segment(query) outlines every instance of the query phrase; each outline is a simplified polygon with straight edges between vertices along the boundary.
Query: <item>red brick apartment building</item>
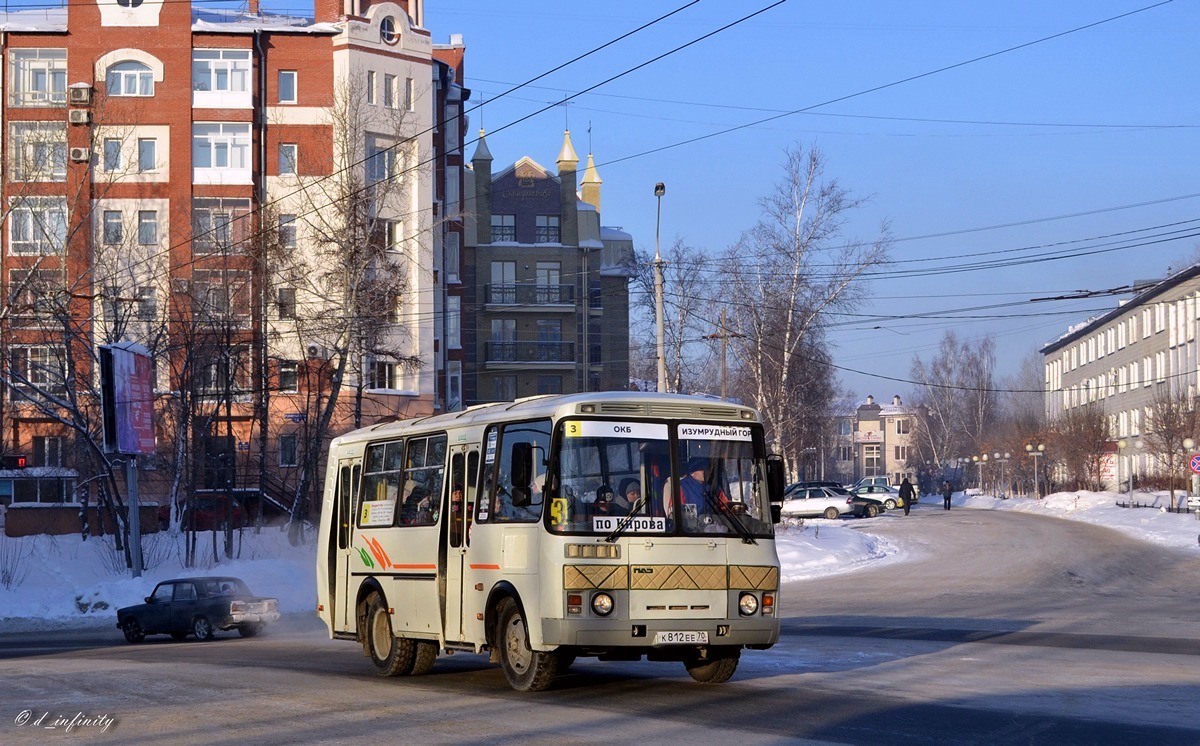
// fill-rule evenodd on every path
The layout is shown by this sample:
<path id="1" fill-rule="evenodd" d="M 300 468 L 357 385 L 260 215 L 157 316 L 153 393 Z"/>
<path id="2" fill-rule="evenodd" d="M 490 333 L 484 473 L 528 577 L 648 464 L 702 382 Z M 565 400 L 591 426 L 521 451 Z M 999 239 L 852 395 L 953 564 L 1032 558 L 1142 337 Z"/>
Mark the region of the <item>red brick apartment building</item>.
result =
<path id="1" fill-rule="evenodd" d="M 462 224 L 464 49 L 460 41 L 435 46 L 423 24 L 423 1 L 317 0 L 311 19 L 261 13 L 256 0 L 239 12 L 167 0 L 70 0 L 62 9 L 0 13 L 2 202 L 0 241 L 0 452 L 27 455 L 28 468 L 0 470 L 0 503 L 107 501 L 124 493 L 121 467 L 101 451 L 97 349 L 106 343 L 135 342 L 150 350 L 155 366 L 156 456 L 138 459 L 142 500 L 163 502 L 204 490 L 237 491 L 252 510 L 288 510 L 298 492 L 319 490 L 327 441 L 351 427 L 457 408 L 461 400 Z"/>

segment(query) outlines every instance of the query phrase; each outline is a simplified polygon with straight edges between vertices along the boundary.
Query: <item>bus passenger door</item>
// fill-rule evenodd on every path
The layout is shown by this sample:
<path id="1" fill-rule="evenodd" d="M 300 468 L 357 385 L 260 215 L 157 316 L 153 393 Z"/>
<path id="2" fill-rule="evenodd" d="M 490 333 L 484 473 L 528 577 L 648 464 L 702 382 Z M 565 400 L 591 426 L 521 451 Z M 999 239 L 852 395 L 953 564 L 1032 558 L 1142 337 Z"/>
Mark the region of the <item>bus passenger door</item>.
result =
<path id="1" fill-rule="evenodd" d="M 331 583 L 333 587 L 330 597 L 334 606 L 332 616 L 337 630 L 351 632 L 356 631 L 356 620 L 352 595 L 357 592 L 350 578 L 350 555 L 353 550 L 354 498 L 358 491 L 361 471 L 361 459 L 344 459 L 339 461 L 337 493 L 335 500 L 335 514 L 332 518 L 333 534 L 331 538 L 331 550 L 335 555 L 335 567 Z"/>
<path id="2" fill-rule="evenodd" d="M 469 548 L 471 519 L 477 487 L 474 474 L 468 468 L 468 463 L 474 464 L 477 473 L 479 453 L 477 446 L 463 445 L 451 447 L 449 486 L 450 490 L 449 513 L 450 518 L 447 522 L 447 538 L 445 576 L 446 584 L 444 596 L 445 601 L 444 618 L 445 637 L 448 642 L 465 642 L 463 613 L 464 573 Z"/>

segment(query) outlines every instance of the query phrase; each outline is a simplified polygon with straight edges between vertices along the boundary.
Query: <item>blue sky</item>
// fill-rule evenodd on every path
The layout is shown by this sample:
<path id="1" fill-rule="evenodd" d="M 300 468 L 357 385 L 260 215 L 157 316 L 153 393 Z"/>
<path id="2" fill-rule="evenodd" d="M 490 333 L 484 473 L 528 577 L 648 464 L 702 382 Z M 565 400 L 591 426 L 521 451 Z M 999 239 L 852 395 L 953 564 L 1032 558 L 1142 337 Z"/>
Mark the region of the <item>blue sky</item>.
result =
<path id="1" fill-rule="evenodd" d="M 426 24 L 439 44 L 461 33 L 467 46 L 466 82 L 483 108 L 472 113 L 468 133 L 485 126 L 497 170 L 526 155 L 552 169 L 567 125 L 581 158 L 592 150 L 604 181 L 602 222 L 630 231 L 638 248 L 654 249 L 656 181 L 668 185 L 662 204 L 663 245 L 680 238 L 689 245 L 720 253 L 756 222 L 759 201 L 780 178 L 784 148 L 817 146 L 826 155 L 827 172 L 855 195 L 870 198 L 846 226 L 846 239 L 870 239 L 889 220 L 896 263 L 870 282 L 871 302 L 834 321 L 835 360 L 842 383 L 861 397 L 909 396 L 908 372 L 914 354 L 930 358 L 947 328 L 968 339 L 996 337 L 1000 375 L 1014 374 L 1022 360 L 1074 324 L 1114 306 L 1115 296 L 1053 301 L 1029 301 L 1120 287 L 1138 279 L 1157 279 L 1195 257 L 1200 207 L 1197 52 L 1200 12 L 1195 2 L 1139 0 L 983 3 L 852 0 L 832 4 L 791 0 L 515 125 L 517 120 L 773 4 L 774 0 L 609 2 L 426 0 Z M 503 98 L 499 94 L 680 7 L 681 12 Z M 295 0 L 262 0 L 264 9 L 311 13 L 311 5 Z M 799 108 L 807 111 L 724 134 L 713 134 Z"/>
<path id="2" fill-rule="evenodd" d="M 854 193 L 871 199 L 847 225 L 847 238 L 873 238 L 882 220 L 890 220 L 896 265 L 871 283 L 872 301 L 861 314 L 927 314 L 925 319 L 840 317 L 834 337 L 841 381 L 860 396 L 909 395 L 908 372 L 914 353 L 929 358 L 948 327 L 967 339 L 992 334 L 998 342 L 998 373 L 1011 375 L 1026 356 L 1082 320 L 1117 303 L 1114 297 L 1030 303 L 1032 299 L 1114 288 L 1136 279 L 1158 278 L 1196 253 L 1196 222 L 1151 231 L 1146 229 L 1198 218 L 1200 190 L 1196 174 L 1199 129 L 1195 39 L 1200 27 L 1200 8 L 1179 1 L 937 73 L 929 73 L 1154 5 L 1150 2 L 1001 3 L 788 2 L 595 90 L 504 130 L 506 124 L 771 4 L 704 0 L 636 35 L 483 108 L 482 121 L 497 168 L 526 155 L 552 167 L 567 121 L 578 153 L 594 152 L 604 184 L 603 221 L 633 233 L 637 247 L 654 249 L 656 181 L 668 185 L 662 204 L 663 244 L 678 236 L 691 245 L 720 252 L 758 218 L 758 201 L 779 178 L 784 147 L 817 145 L 827 157 L 828 172 Z M 475 102 L 501 93 L 688 2 L 561 3 L 554 0 L 485 4 L 468 0 L 428 0 L 426 25 L 439 43 L 460 32 L 467 46 L 466 78 Z M 640 153 L 924 74 L 914 80 L 734 132 L 644 155 Z M 965 264 L 1027 258 L 1050 250 L 1064 258 L 968 271 L 950 271 Z M 1171 240 L 1147 239 L 1174 230 Z M 1104 237 L 1127 233 L 1123 244 Z M 469 129 L 481 126 L 477 110 Z"/>

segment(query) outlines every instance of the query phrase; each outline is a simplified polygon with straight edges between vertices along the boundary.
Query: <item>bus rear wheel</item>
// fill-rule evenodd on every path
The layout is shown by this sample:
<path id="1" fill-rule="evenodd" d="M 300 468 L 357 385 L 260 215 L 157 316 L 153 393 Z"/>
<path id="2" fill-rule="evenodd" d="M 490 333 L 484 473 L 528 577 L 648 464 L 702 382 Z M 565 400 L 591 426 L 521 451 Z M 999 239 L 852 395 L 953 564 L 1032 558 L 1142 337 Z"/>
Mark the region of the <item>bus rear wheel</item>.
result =
<path id="1" fill-rule="evenodd" d="M 378 674 L 382 676 L 391 676 L 406 675 L 412 672 L 416 658 L 415 642 L 404 638 L 398 638 L 393 635 L 388 609 L 379 595 L 375 593 L 368 601 L 366 634 L 370 656 Z"/>
<path id="2" fill-rule="evenodd" d="M 730 651 L 710 649 L 706 657 L 697 656 L 685 661 L 685 667 L 693 679 L 701 683 L 724 683 L 732 677 L 738 665 L 740 657 L 740 650 L 735 648 Z"/>
<path id="3" fill-rule="evenodd" d="M 438 647 L 436 643 L 428 641 L 414 641 L 414 661 L 411 675 L 423 675 L 427 673 L 432 669 L 438 654 Z"/>
<path id="4" fill-rule="evenodd" d="M 527 625 L 521 610 L 513 600 L 505 598 L 500 604 L 497 611 L 497 625 L 495 635 L 495 643 L 498 648 L 501 665 L 509 685 L 515 690 L 525 692 L 542 691 L 549 687 L 557 672 L 559 658 L 556 653 L 533 651 L 529 645 Z"/>

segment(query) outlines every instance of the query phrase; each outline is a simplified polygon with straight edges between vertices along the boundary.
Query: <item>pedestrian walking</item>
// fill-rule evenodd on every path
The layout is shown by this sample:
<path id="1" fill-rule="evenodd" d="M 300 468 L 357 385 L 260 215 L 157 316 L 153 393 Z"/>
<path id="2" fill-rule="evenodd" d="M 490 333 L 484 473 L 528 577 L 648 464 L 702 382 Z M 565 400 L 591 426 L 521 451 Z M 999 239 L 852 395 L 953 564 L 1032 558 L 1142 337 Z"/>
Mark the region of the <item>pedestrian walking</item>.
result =
<path id="1" fill-rule="evenodd" d="M 944 481 L 942 489 L 942 493 L 944 500 L 944 509 L 948 511 L 951 509 L 951 500 L 953 493 L 953 487 L 949 481 Z"/>
<path id="2" fill-rule="evenodd" d="M 899 494 L 905 516 L 909 515 L 911 505 L 915 498 L 915 490 L 907 475 L 902 481 L 899 490 Z"/>

